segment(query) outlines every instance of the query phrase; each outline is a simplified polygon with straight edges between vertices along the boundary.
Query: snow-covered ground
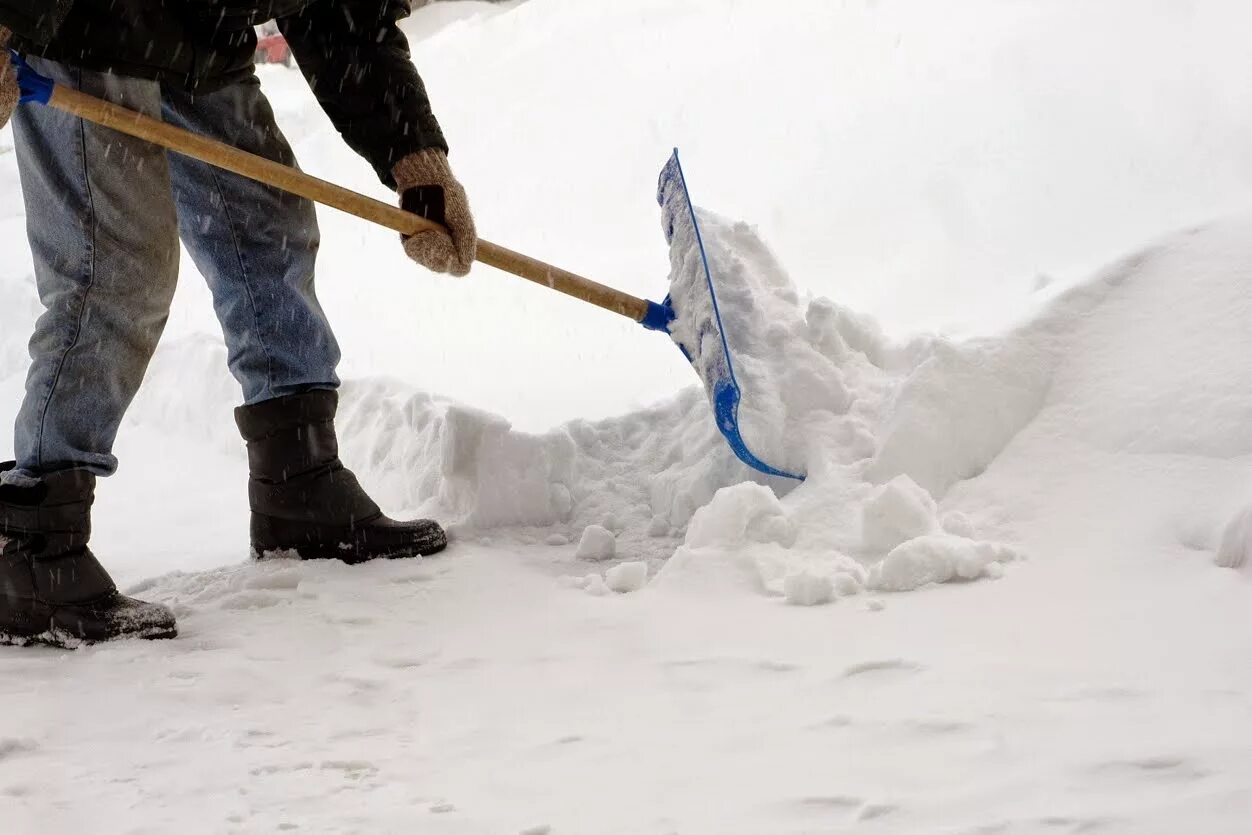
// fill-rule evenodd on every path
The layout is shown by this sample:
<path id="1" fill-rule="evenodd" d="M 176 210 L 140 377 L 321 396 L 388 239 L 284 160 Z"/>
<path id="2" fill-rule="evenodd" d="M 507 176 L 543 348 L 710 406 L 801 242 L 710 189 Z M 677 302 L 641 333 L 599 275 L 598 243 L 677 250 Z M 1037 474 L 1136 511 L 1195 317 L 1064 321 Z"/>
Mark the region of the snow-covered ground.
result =
<path id="1" fill-rule="evenodd" d="M 1245 832 L 1252 809 L 1252 572 L 1212 564 L 1222 525 L 1252 497 L 1252 216 L 1239 213 L 1252 182 L 1252 87 L 1240 41 L 1252 14 L 1239 3 L 964 2 L 957 10 L 923 2 L 652 2 L 606 5 L 532 0 L 502 9 L 455 3 L 418 12 L 415 48 L 487 236 L 644 295 L 662 296 L 668 260 L 651 194 L 670 143 L 683 145 L 696 201 L 759 228 L 705 215 L 707 237 L 755 396 L 746 406 L 762 446 L 810 475 L 805 485 L 753 482 L 719 441 L 691 372 L 667 340 L 481 268 L 462 283 L 416 274 L 389 233 L 325 212 L 321 293 L 345 341 L 344 456 L 388 510 L 431 512 L 453 524 L 455 547 L 428 561 L 359 566 L 246 562 L 245 462 L 229 414 L 237 396 L 199 279 L 188 266 L 169 333 L 118 443 L 123 470 L 99 489 L 96 549 L 127 587 L 177 608 L 183 635 L 171 643 L 0 652 L 0 832 L 384 831 L 434 833 Z M 0 205 L 0 418 L 9 421 L 20 398 L 26 332 L 37 311 L 18 203 Z M 307 170 L 383 194 L 325 124 L 294 74 L 267 68 L 263 76 Z M 0 194 L 17 194 L 9 152 L 0 154 Z"/>

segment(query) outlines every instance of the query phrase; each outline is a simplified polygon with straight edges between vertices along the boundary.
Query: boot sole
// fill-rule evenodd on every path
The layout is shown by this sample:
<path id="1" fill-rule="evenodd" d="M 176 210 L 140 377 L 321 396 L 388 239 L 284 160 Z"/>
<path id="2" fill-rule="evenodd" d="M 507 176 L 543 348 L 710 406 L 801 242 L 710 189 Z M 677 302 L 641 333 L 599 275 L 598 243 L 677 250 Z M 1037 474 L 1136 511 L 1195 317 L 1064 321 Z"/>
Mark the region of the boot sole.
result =
<path id="1" fill-rule="evenodd" d="M 37 634 L 25 634 L 0 631 L 0 645 L 21 647 L 34 646 L 46 646 L 54 648 L 72 650 L 91 645 L 126 640 L 163 640 L 176 638 L 178 634 L 177 628 L 157 627 L 134 631 L 100 639 L 87 639 L 60 628 L 52 627 Z"/>
<path id="2" fill-rule="evenodd" d="M 324 526 L 314 523 L 286 521 L 253 512 L 250 525 L 253 559 L 337 560 L 350 564 L 358 564 L 379 559 L 406 559 L 433 555 L 444 551 L 448 545 L 446 533 L 437 525 L 420 537 L 399 527 L 376 530 L 363 526 L 349 532 L 345 540 L 343 529 L 337 526 Z"/>
<path id="3" fill-rule="evenodd" d="M 271 548 L 259 548 L 254 545 L 250 551 L 251 558 L 255 561 L 279 560 L 284 559 L 307 561 L 337 560 L 350 565 L 356 565 L 378 560 L 415 559 L 440 553 L 447 549 L 447 541 L 423 547 L 399 548 L 361 556 L 351 545 L 314 546 L 310 545 L 288 548 L 279 547 Z"/>

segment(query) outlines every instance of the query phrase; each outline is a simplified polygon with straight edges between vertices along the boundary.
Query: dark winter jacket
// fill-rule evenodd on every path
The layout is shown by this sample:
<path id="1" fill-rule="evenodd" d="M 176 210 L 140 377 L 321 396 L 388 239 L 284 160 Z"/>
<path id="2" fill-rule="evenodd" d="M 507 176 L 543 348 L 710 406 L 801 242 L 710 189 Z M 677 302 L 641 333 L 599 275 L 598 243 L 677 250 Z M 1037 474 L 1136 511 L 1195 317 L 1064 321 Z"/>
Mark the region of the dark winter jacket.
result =
<path id="1" fill-rule="evenodd" d="M 256 40 L 253 25 L 276 19 L 316 97 L 350 146 L 371 162 L 384 182 L 391 183 L 391 165 L 410 153 L 432 147 L 448 149 L 397 22 L 410 13 L 411 0 L 0 0 L 0 24 L 13 30 L 19 50 L 83 68 L 153 79 L 194 92 L 209 92 L 252 77 Z"/>

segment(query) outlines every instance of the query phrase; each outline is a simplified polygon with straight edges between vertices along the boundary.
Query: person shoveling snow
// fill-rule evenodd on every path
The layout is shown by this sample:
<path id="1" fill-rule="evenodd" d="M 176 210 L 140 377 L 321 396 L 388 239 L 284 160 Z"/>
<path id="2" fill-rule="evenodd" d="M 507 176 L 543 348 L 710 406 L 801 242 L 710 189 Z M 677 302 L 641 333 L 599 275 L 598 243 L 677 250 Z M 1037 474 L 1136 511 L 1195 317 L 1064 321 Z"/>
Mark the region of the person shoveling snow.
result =
<path id="1" fill-rule="evenodd" d="M 39 291 L 47 309 L 34 330 L 26 395 L 16 424 L 16 460 L 4 465 L 0 488 L 0 638 L 66 644 L 131 636 L 168 637 L 176 634 L 175 617 L 164 607 L 124 597 L 88 547 L 95 479 L 115 472 L 114 439 L 166 323 L 177 274 L 180 236 L 210 285 L 244 403 L 235 414 L 249 453 L 252 548 L 257 553 L 293 551 L 304 557 L 332 557 L 348 562 L 429 554 L 446 547 L 445 533 L 433 520 L 397 521 L 386 518 L 338 458 L 335 424 L 340 348 L 313 290 L 318 229 L 312 203 L 49 108 L 22 106 L 14 71 L 6 63 L 0 82 L 0 126 L 12 119 Z M 464 276 L 475 257 L 476 233 L 465 192 L 448 165 L 448 147 L 398 25 L 409 4 L 292 0 L 282 3 L 230 3 L 228 11 L 188 4 L 173 13 L 154 0 L 0 1 L 0 46 L 19 48 L 38 72 L 61 85 L 116 102 L 288 165 L 295 160 L 253 75 L 254 23 L 274 15 L 311 87 L 344 138 L 398 194 L 405 208 L 446 227 L 407 236 L 403 247 L 412 260 L 434 271 Z"/>

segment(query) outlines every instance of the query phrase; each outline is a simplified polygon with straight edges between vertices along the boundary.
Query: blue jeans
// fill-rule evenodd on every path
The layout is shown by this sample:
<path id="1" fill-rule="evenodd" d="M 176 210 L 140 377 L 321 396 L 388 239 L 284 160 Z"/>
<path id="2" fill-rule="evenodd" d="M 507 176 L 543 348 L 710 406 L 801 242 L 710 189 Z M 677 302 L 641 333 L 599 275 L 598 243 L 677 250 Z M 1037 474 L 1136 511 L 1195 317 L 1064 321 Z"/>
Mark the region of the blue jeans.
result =
<path id="1" fill-rule="evenodd" d="M 118 467 L 112 449 L 118 427 L 141 382 L 164 327 L 177 280 L 180 236 L 210 288 L 227 347 L 229 368 L 242 387 L 247 405 L 314 388 L 337 388 L 338 345 L 314 292 L 314 268 L 319 236 L 314 208 L 309 202 L 46 107 L 23 104 L 12 119 L 39 294 L 45 307 L 29 345 L 32 361 L 15 432 L 16 471 L 5 478 L 14 481 L 61 469 L 82 468 L 106 476 Z M 196 97 L 150 81 L 96 73 L 31 58 L 37 70 L 67 85 L 285 164 L 294 165 L 294 157 L 255 78 Z"/>

